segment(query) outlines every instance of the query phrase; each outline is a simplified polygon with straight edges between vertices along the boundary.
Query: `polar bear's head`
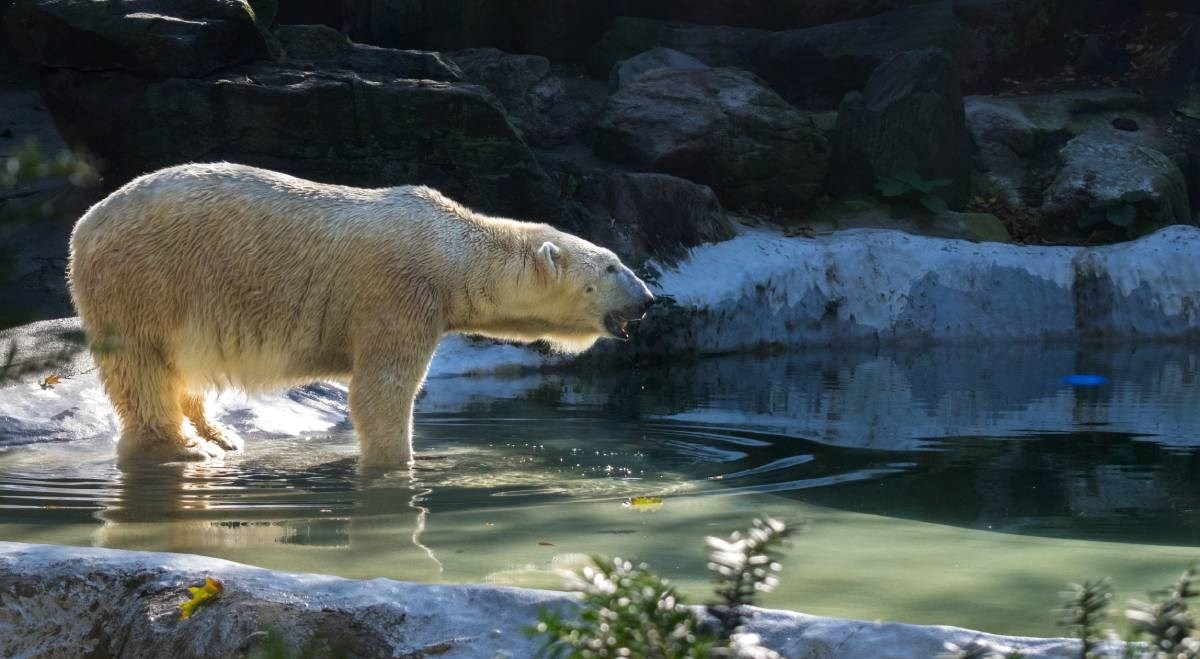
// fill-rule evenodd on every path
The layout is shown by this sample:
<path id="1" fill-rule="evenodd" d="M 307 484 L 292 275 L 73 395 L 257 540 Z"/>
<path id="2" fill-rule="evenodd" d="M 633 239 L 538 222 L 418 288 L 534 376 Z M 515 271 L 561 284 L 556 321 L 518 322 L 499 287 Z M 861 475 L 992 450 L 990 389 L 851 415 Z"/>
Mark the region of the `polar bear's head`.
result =
<path id="1" fill-rule="evenodd" d="M 521 324 L 530 330 L 509 338 L 524 340 L 544 339 L 563 352 L 579 352 L 589 347 L 598 339 L 608 337 L 625 340 L 629 335 L 629 322 L 641 319 L 656 299 L 649 288 L 611 251 L 572 235 L 542 225 L 527 235 L 521 264 L 524 275 L 511 291 L 514 311 L 521 316 Z"/>

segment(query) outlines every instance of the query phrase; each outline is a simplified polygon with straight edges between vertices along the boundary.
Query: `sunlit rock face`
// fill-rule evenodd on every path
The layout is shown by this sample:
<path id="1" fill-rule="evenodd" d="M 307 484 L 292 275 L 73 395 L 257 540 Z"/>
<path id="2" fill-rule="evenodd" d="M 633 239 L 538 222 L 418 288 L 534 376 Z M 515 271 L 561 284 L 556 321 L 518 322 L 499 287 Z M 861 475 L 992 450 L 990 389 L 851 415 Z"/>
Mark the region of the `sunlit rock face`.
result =
<path id="1" fill-rule="evenodd" d="M 85 653 L 89 656 L 158 657 L 238 656 L 265 647 L 272 630 L 293 650 L 303 647 L 336 650 L 358 657 L 431 656 L 458 658 L 528 657 L 534 654 L 538 642 L 522 633 L 542 608 L 567 609 L 573 605 L 570 595 L 534 590 L 479 586 L 433 586 L 385 580 L 357 581 L 319 575 L 282 573 L 201 556 L 0 542 L 0 654 L 7 656 L 52 656 Z M 993 636 L 959 628 L 849 621 L 755 608 L 748 624 L 767 646 L 789 657 L 923 659 L 941 654 L 947 642 L 964 647 L 976 641 L 1021 651 L 1025 657 L 1066 657 L 1077 651 L 1071 641 Z M 183 621 L 179 606 L 188 599 L 186 587 L 201 584 L 207 576 L 221 580 L 222 594 Z"/>

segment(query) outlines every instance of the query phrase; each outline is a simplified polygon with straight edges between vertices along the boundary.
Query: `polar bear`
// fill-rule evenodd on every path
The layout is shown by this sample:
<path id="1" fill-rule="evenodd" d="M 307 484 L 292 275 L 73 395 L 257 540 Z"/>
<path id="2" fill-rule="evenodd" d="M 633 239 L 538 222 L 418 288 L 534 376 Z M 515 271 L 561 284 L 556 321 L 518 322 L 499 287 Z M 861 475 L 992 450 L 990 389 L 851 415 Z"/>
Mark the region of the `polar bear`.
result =
<path id="1" fill-rule="evenodd" d="M 70 247 L 69 280 L 72 297 L 88 336 L 102 382 L 122 424 L 117 453 L 121 459 L 202 459 L 242 447 L 236 434 L 205 416 L 204 399 L 207 391 L 233 386 L 253 391 L 328 379 L 348 381 L 350 411 L 365 466 L 390 467 L 412 464 L 412 406 L 438 341 L 449 331 L 523 342 L 545 339 L 565 351 L 583 351 L 601 337 L 627 338 L 628 322 L 641 318 L 655 298 L 645 284 L 610 251 L 550 226 L 481 215 L 422 185 L 364 189 L 318 183 L 250 166 L 216 163 L 175 166 L 137 178 L 90 208 L 73 229 Z"/>

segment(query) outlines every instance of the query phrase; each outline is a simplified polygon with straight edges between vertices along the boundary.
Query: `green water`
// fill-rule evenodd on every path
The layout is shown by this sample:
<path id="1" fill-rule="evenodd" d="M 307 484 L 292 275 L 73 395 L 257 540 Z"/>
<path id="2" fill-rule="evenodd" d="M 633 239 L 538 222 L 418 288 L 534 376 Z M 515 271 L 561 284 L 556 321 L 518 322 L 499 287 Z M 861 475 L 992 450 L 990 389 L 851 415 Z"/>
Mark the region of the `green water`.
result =
<path id="1" fill-rule="evenodd" d="M 0 539 L 200 553 L 272 568 L 360 577 L 558 587 L 558 569 L 578 566 L 591 553 L 640 557 L 654 565 L 700 602 L 707 591 L 703 537 L 746 526 L 751 515 L 772 514 L 799 529 L 786 553 L 782 585 L 763 604 L 825 615 L 958 625 L 1013 634 L 1060 634 L 1052 611 L 1066 582 L 1108 575 L 1117 582 L 1121 601 L 1167 583 L 1200 554 L 1200 411 L 1200 359 L 1191 348 L 1157 347 L 1134 349 L 945 350 L 881 354 L 831 351 L 707 360 L 694 365 L 612 376 L 556 374 L 476 381 L 432 380 L 417 421 L 418 462 L 413 471 L 366 478 L 355 470 L 355 443 L 348 429 L 300 437 L 247 436 L 247 451 L 216 464 L 176 465 L 120 471 L 105 441 L 38 443 L 0 448 Z M 1099 372 L 1112 379 L 1107 386 L 1083 389 L 1062 384 L 1062 375 Z M 657 495 L 664 503 L 653 511 L 626 507 L 624 498 Z"/>

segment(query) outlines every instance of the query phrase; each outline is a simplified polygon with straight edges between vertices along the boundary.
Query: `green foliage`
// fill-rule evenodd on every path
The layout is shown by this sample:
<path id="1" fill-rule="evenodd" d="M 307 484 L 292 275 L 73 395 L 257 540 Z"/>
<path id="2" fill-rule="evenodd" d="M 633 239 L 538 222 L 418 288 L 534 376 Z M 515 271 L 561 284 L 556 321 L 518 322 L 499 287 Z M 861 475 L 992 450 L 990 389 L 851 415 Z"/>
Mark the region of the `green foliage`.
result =
<path id="1" fill-rule="evenodd" d="M 36 138 L 30 136 L 5 162 L 4 170 L 0 174 L 0 188 L 12 188 L 39 179 L 55 176 L 66 176 L 72 184 L 80 187 L 94 183 L 96 179 L 95 171 L 88 162 L 69 151 L 64 150 L 51 159 L 44 155 Z"/>
<path id="2" fill-rule="evenodd" d="M 707 566 L 715 574 L 717 602 L 708 606 L 709 611 L 722 625 L 722 636 L 728 638 L 743 624 L 742 607 L 754 604 L 759 593 L 768 592 L 778 585 L 777 573 L 781 570 L 779 549 L 788 531 L 782 522 L 769 519 L 754 519 L 752 528 L 744 535 L 735 531 L 727 540 L 709 536 L 706 541 L 710 549 L 710 561 Z"/>
<path id="3" fill-rule="evenodd" d="M 557 612 L 541 611 L 536 631 L 549 637 L 540 649 L 538 656 L 558 658 L 659 657 L 664 659 L 708 657 L 717 640 L 715 635 L 702 631 L 698 620 L 670 584 L 650 571 L 645 563 L 636 564 L 620 558 L 609 559 L 593 556 L 593 566 L 585 567 L 572 586 L 585 594 L 577 620 L 564 620 Z"/>
<path id="4" fill-rule="evenodd" d="M 727 539 L 707 538 L 711 550 L 709 567 L 715 572 L 717 601 L 706 610 L 717 622 L 713 626 L 689 607 L 669 582 L 653 573 L 646 564 L 618 558 L 592 557 L 593 564 L 572 577 L 571 586 L 584 594 L 576 619 L 566 619 L 558 612 L 542 610 L 538 624 L 527 633 L 546 636 L 537 656 L 558 659 L 593 659 L 621 657 L 656 659 L 735 657 L 770 659 L 780 656 L 759 644 L 758 637 L 741 630 L 742 614 L 737 610 L 752 603 L 756 594 L 773 589 L 777 582 L 777 548 L 787 533 L 783 523 L 769 519 L 755 520 L 747 534 L 734 533 Z"/>
<path id="5" fill-rule="evenodd" d="M 1103 634 L 1100 626 L 1107 617 L 1107 609 L 1113 597 L 1113 589 L 1111 581 L 1107 577 L 1096 581 L 1088 581 L 1081 584 L 1070 583 L 1061 611 L 1063 616 L 1059 624 L 1072 630 L 1081 643 L 1081 659 L 1089 659 L 1095 656 L 1094 651 L 1103 640 Z"/>
<path id="6" fill-rule="evenodd" d="M 876 188 L 882 196 L 888 199 L 918 204 L 933 213 L 941 213 L 948 210 L 948 206 L 944 199 L 933 190 L 937 188 L 947 186 L 952 182 L 948 179 L 935 179 L 931 180 L 923 179 L 914 169 L 907 168 L 899 171 L 890 176 L 881 177 L 877 183 Z"/>
<path id="7" fill-rule="evenodd" d="M 1091 203 L 1089 207 L 1089 212 L 1081 214 L 1077 221 L 1081 229 L 1105 223 L 1131 232 L 1141 213 L 1141 204 L 1152 197 L 1145 191 L 1136 190 L 1123 193 L 1119 199 Z"/>
<path id="8" fill-rule="evenodd" d="M 1194 615 L 1189 609 L 1188 601 L 1196 597 L 1198 593 L 1196 582 L 1197 576 L 1196 567 L 1192 564 L 1171 587 L 1153 594 L 1151 602 L 1132 600 L 1126 614 L 1131 623 L 1135 636 L 1148 642 L 1153 649 L 1152 657 L 1160 658 L 1200 657 L 1200 640 L 1195 637 L 1197 623 Z"/>

